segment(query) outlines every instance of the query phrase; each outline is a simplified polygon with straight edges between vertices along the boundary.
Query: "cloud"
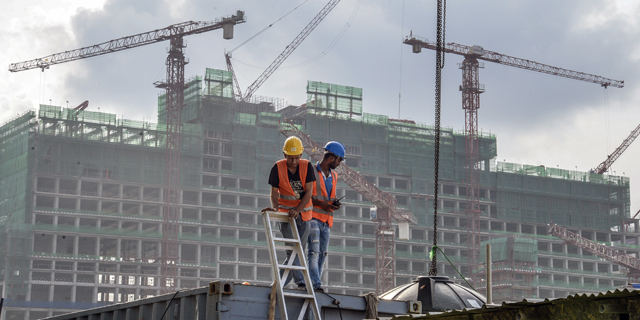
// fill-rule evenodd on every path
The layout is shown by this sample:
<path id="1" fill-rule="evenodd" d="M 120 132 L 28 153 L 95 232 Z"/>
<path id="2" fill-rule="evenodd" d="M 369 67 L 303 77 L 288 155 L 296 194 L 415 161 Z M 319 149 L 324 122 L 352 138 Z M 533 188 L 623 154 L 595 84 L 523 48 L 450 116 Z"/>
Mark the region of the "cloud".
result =
<path id="1" fill-rule="evenodd" d="M 478 114 L 480 129 L 497 134 L 499 158 L 510 161 L 588 170 L 599 163 L 622 142 L 638 122 L 640 47 L 634 40 L 640 38 L 640 5 L 635 1 L 488 1 L 451 1 L 447 2 L 446 41 L 481 46 L 488 50 L 559 67 L 625 81 L 625 89 L 601 88 L 596 84 L 562 78 L 486 62 L 480 72 L 480 82 L 487 87 L 481 96 Z M 235 27 L 235 39 L 224 41 L 219 30 L 187 37 L 186 55 L 190 61 L 184 73 L 188 76 L 203 73 L 206 67 L 225 69 L 224 51 L 233 49 L 274 22 L 271 27 L 233 52 L 234 66 L 244 91 L 324 6 L 326 1 L 283 0 L 278 2 L 249 0 L 231 1 L 186 0 L 176 1 L 134 1 L 114 0 L 90 2 L 66 0 L 55 4 L 45 4 L 5 1 L 6 10 L 0 13 L 0 42 L 8 44 L 0 62 L 8 64 L 147 31 L 190 20 L 209 20 L 233 14 L 239 9 L 246 11 L 247 22 Z M 363 88 L 365 112 L 405 118 L 428 124 L 434 123 L 435 53 L 427 50 L 415 55 L 401 40 L 410 33 L 433 39 L 435 34 L 435 2 L 370 0 L 366 1 L 342 1 L 255 94 L 282 98 L 293 104 L 303 104 L 306 99 L 306 80 L 313 80 Z M 135 120 L 155 119 L 157 97 L 162 91 L 153 87 L 152 83 L 165 78 L 166 42 L 54 66 L 43 74 L 34 70 L 0 76 L 0 105 L 3 121 L 48 99 L 58 105 L 74 105 L 89 99 L 90 107 Z M 460 131 L 465 127 L 459 88 L 462 76 L 457 64 L 463 61 L 462 56 L 447 55 L 442 88 L 443 99 L 442 124 Z M 640 171 L 631 161 L 639 156 L 640 142 L 635 142 L 616 164 L 616 171 L 640 180 Z M 633 198 L 632 209 L 640 209 L 640 199 Z"/>

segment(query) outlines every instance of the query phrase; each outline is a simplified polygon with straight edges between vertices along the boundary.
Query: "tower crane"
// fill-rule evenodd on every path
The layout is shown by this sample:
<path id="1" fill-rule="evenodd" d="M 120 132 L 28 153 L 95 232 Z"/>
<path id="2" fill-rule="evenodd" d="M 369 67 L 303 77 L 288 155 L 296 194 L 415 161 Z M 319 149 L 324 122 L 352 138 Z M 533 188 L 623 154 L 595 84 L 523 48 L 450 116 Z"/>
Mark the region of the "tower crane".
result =
<path id="1" fill-rule="evenodd" d="M 355 190 L 377 207 L 377 214 L 376 219 L 377 223 L 376 236 L 376 293 L 380 294 L 394 287 L 395 271 L 395 248 L 394 237 L 395 233 L 392 224 L 392 220 L 397 222 L 417 224 L 411 212 L 404 210 L 398 206 L 397 200 L 390 194 L 379 189 L 356 171 L 350 168 L 344 162 L 340 166 L 335 169 L 338 173 L 338 178 Z M 296 136 L 301 139 L 304 147 L 304 151 L 316 161 L 321 161 L 324 153 L 323 147 L 314 141 L 305 133 L 299 130 L 292 122 L 286 121 L 280 125 L 279 131 L 286 137 L 292 136 Z"/>
<path id="2" fill-rule="evenodd" d="M 479 154 L 478 125 L 478 110 L 480 106 L 480 94 L 484 92 L 484 85 L 479 84 L 479 68 L 483 67 L 477 60 L 481 60 L 562 77 L 599 84 L 605 88 L 610 86 L 620 88 L 624 87 L 624 81 L 615 80 L 581 72 L 555 67 L 529 60 L 514 57 L 486 50 L 482 47 L 477 45 L 470 46 L 454 43 L 446 43 L 443 52 L 456 54 L 464 56 L 464 60 L 461 64 L 462 74 L 462 84 L 459 88 L 462 93 L 462 106 L 465 111 L 465 128 L 466 176 L 466 188 L 467 198 L 466 202 L 468 255 L 470 270 L 478 269 L 478 259 L 480 244 L 479 234 L 480 228 L 479 211 L 479 171 L 480 167 Z M 411 35 L 405 39 L 404 43 L 412 46 L 413 53 L 420 53 L 423 48 L 437 50 L 437 45 L 429 40 Z M 472 280 L 476 283 L 476 274 L 473 272 Z"/>
<path id="3" fill-rule="evenodd" d="M 257 90 L 277 69 L 320 23 L 335 7 L 341 0 L 330 0 L 322 9 L 311 21 L 292 41 L 280 54 L 246 90 L 244 96 L 242 94 L 230 60 L 232 51 L 225 53 L 225 57 L 227 65 L 228 71 L 232 73 L 234 88 L 234 92 L 235 100 L 248 102 Z"/>
<path id="4" fill-rule="evenodd" d="M 611 166 L 640 134 L 640 126 L 639 124 L 623 142 L 618 148 L 592 171 L 598 174 L 603 174 L 608 171 Z"/>
<path id="5" fill-rule="evenodd" d="M 190 21 L 172 25 L 165 28 L 112 40 L 86 47 L 54 54 L 40 58 L 17 63 L 10 64 L 9 71 L 15 72 L 38 68 L 43 71 L 53 65 L 115 52 L 164 41 L 171 41 L 166 61 L 167 71 L 166 82 L 153 83 L 158 87 L 166 89 L 167 131 L 165 162 L 165 174 L 163 196 L 163 220 L 162 231 L 163 235 L 161 257 L 161 279 L 160 283 L 162 294 L 175 291 L 176 285 L 178 254 L 178 216 L 180 169 L 180 145 L 182 124 L 181 115 L 184 104 L 184 91 L 185 87 L 184 72 L 184 67 L 188 62 L 184 55 L 185 44 L 183 40 L 185 36 L 202 33 L 219 29 L 223 29 L 223 39 L 233 39 L 233 25 L 246 22 L 244 12 L 239 10 L 234 15 L 210 21 Z"/>
<path id="6" fill-rule="evenodd" d="M 566 228 L 565 228 L 552 223 L 548 227 L 548 233 L 563 240 L 567 243 L 572 244 L 599 257 L 617 264 L 628 269 L 628 274 L 629 282 L 637 282 L 640 277 L 640 260 L 633 256 L 626 254 L 597 242 L 590 240 L 570 231 Z"/>

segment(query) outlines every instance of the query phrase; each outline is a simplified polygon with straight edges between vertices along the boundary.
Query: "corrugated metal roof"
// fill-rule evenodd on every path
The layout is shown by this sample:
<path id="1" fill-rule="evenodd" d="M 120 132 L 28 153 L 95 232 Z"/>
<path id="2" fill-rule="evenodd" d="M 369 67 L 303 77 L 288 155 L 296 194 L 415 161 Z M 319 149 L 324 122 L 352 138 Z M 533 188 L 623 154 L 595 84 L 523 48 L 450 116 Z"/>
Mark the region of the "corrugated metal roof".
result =
<path id="1" fill-rule="evenodd" d="M 486 305 L 481 308 L 455 310 L 418 315 L 406 315 L 396 316 L 392 318 L 400 320 L 409 319 L 441 319 L 452 318 L 483 319 L 516 319 L 517 313 L 534 314 L 541 319 L 612 319 L 612 314 L 601 313 L 597 310 L 600 304 L 613 304 L 626 305 L 630 319 L 640 319 L 640 290 L 623 288 L 596 293 L 576 293 L 565 298 L 543 299 L 524 299 L 520 301 L 504 302 L 499 305 Z"/>

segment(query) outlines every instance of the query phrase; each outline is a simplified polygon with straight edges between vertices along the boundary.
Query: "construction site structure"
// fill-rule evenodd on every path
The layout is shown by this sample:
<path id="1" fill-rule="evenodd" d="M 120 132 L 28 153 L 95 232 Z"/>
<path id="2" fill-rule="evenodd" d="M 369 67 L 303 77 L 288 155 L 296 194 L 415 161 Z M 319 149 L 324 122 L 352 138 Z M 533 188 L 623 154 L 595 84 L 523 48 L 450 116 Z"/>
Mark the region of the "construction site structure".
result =
<path id="1" fill-rule="evenodd" d="M 637 283 L 640 278 L 640 259 L 638 259 L 637 254 L 631 255 L 625 253 L 608 246 L 583 237 L 578 234 L 558 225 L 551 223 L 548 230 L 550 234 L 559 238 L 570 244 L 574 245 L 595 255 L 602 258 L 615 263 L 623 267 L 627 268 L 629 283 Z"/>
<path id="2" fill-rule="evenodd" d="M 123 119 L 109 113 L 42 105 L 0 126 L 0 240 L 0 289 L 4 298 L 4 319 L 33 319 L 160 295 L 161 287 L 162 216 L 166 143 L 165 96 L 160 95 L 158 109 L 160 123 Z M 289 107 L 276 97 L 243 104 L 233 100 L 233 80 L 229 71 L 209 69 L 186 81 L 182 117 L 178 234 L 177 289 L 204 287 L 214 280 L 272 285 L 272 272 L 260 210 L 270 206 L 268 176 L 274 162 L 281 159 L 284 136 L 278 131 L 285 118 L 319 144 L 336 139 L 345 145 L 349 167 L 381 190 L 394 196 L 400 209 L 411 212 L 417 224 L 409 226 L 409 241 L 394 237 L 395 283 L 402 284 L 428 273 L 433 216 L 433 159 L 424 155 L 433 153 L 434 126 L 363 112 L 363 88 L 307 81 L 306 104 Z M 497 162 L 496 135 L 479 132 L 480 159 L 486 163 L 480 172 L 480 235 L 482 241 L 512 234 L 528 236 L 537 240 L 538 248 L 535 259 L 541 271 L 531 284 L 537 298 L 565 297 L 572 292 L 599 292 L 626 285 L 627 279 L 617 265 L 547 234 L 548 221 L 569 226 L 584 236 L 630 254 L 640 252 L 637 219 L 623 232 L 622 225 L 630 220 L 629 178 L 533 165 Z M 376 221 L 370 220 L 373 204 L 342 181 L 335 186 L 343 206 L 336 210 L 322 282 L 328 293 L 356 295 L 376 290 Z M 465 200 L 466 181 L 465 132 L 442 127 L 438 223 L 438 245 L 464 276 L 471 274 L 467 259 Z M 465 282 L 445 259 L 438 259 L 439 275 L 446 275 L 461 285 Z"/>
<path id="3" fill-rule="evenodd" d="M 161 29 L 125 37 L 78 49 L 50 55 L 46 57 L 18 63 L 10 64 L 9 71 L 16 72 L 36 68 L 40 68 L 43 72 L 51 65 L 92 57 L 168 40 L 170 44 L 166 61 L 166 81 L 153 83 L 159 88 L 165 89 L 164 101 L 165 111 L 164 117 L 158 121 L 166 125 L 166 135 L 165 144 L 166 150 L 163 196 L 163 216 L 164 222 L 162 227 L 163 243 L 159 258 L 162 265 L 161 278 L 162 293 L 175 292 L 176 287 L 178 252 L 178 221 L 180 178 L 181 137 L 182 125 L 181 117 L 184 104 L 184 95 L 185 87 L 184 69 L 188 61 L 185 57 L 184 52 L 186 45 L 183 38 L 190 35 L 197 34 L 219 29 L 223 29 L 223 39 L 233 39 L 233 25 L 245 22 L 244 11 L 237 10 L 237 14 L 210 22 L 198 22 L 190 21 L 174 25 Z"/>
<path id="4" fill-rule="evenodd" d="M 624 87 L 624 81 L 610 79 L 599 76 L 551 66 L 533 61 L 514 57 L 487 50 L 477 45 L 470 46 L 453 43 L 446 43 L 442 49 L 446 53 L 451 53 L 464 56 L 464 60 L 460 65 L 462 72 L 462 84 L 459 88 L 462 93 L 462 106 L 465 112 L 466 184 L 466 195 L 467 199 L 465 211 L 468 217 L 468 250 L 470 263 L 475 270 L 479 265 L 478 255 L 480 254 L 480 219 L 479 198 L 480 180 L 479 173 L 482 163 L 479 157 L 478 126 L 478 110 L 480 106 L 480 94 L 484 92 L 484 85 L 479 83 L 479 69 L 483 67 L 478 60 L 488 61 L 500 64 L 567 78 L 599 84 L 604 87 L 612 86 L 620 88 Z M 434 50 L 438 50 L 437 44 L 419 37 L 410 36 L 403 40 L 405 44 L 411 45 L 413 53 L 419 53 L 424 48 Z M 479 273 L 473 273 L 472 282 L 477 282 L 476 276 Z"/>

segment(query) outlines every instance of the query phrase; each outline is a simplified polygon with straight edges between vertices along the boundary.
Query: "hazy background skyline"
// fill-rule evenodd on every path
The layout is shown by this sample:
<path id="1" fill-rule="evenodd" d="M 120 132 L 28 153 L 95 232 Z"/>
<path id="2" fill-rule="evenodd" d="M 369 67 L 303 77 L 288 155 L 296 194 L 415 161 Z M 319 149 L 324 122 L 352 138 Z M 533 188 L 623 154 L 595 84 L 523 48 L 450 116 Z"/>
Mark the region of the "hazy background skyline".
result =
<path id="1" fill-rule="evenodd" d="M 486 88 L 480 99 L 479 129 L 497 135 L 499 161 L 503 161 L 583 171 L 596 167 L 638 126 L 640 51 L 640 3 L 631 0 L 619 1 L 594 0 L 532 1 L 487 0 L 483 1 L 447 1 L 446 41 L 481 46 L 488 50 L 549 65 L 625 81 L 625 88 L 603 88 L 596 84 L 552 76 L 486 62 L 480 72 L 480 81 Z M 151 83 L 165 79 L 166 42 L 53 66 L 47 71 L 32 70 L 15 73 L 6 71 L 10 64 L 152 30 L 190 20 L 211 20 L 245 10 L 247 22 L 235 26 L 233 40 L 223 40 L 220 30 L 187 37 L 185 77 L 203 74 L 206 68 L 226 69 L 224 51 L 233 49 L 271 24 L 270 28 L 233 52 L 233 63 L 242 90 L 246 89 L 326 4 L 327 0 L 151 1 L 102 0 L 98 1 L 63 0 L 54 2 L 8 0 L 0 3 L 0 40 L 6 47 L 0 55 L 0 63 L 5 66 L 0 81 L 0 124 L 42 103 L 73 107 L 85 100 L 90 100 L 89 110 L 113 113 L 123 118 L 156 122 L 158 90 Z M 434 121 L 435 52 L 428 50 L 416 55 L 402 41 L 409 33 L 434 40 L 436 24 L 436 1 L 412 1 L 352 0 L 341 2 L 255 94 L 283 98 L 288 104 L 299 105 L 306 102 L 306 82 L 311 80 L 363 88 L 363 111 L 432 125 Z M 464 57 L 450 54 L 446 56 L 442 84 L 443 104 L 441 125 L 464 131 L 464 119 L 459 88 L 462 76 L 458 66 Z M 610 173 L 631 178 L 631 216 L 640 209 L 640 197 L 634 196 L 640 171 L 635 161 L 640 152 L 640 144 L 637 140 L 615 164 Z"/>

